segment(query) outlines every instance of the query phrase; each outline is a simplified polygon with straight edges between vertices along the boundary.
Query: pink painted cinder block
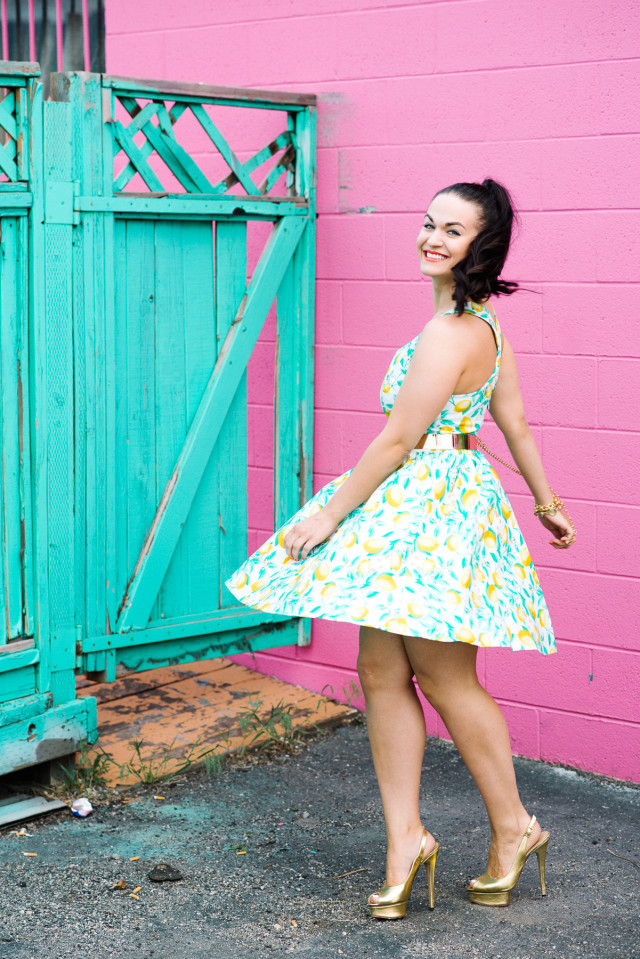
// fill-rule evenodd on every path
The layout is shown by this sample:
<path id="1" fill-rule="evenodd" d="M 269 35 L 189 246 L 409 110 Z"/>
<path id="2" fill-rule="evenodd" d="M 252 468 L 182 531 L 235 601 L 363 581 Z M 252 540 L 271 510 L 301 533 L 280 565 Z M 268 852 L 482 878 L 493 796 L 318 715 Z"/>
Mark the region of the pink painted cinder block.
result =
<path id="1" fill-rule="evenodd" d="M 553 485 L 568 497 L 585 498 L 597 501 L 601 499 L 620 504 L 640 505 L 640 487 L 635 481 L 636 464 L 640 455 L 640 433 L 626 433 L 598 430 L 565 429 L 545 427 L 543 433 L 543 446 L 545 465 L 556 481 Z"/>
<path id="2" fill-rule="evenodd" d="M 607 649 L 593 649 L 593 656 L 590 707 L 590 713 L 607 717 L 638 723 L 638 690 L 640 686 L 640 652 L 625 652 Z"/>
<path id="3" fill-rule="evenodd" d="M 581 769 L 594 771 L 616 778 L 637 781 L 640 777 L 640 725 L 545 710 L 540 710 L 540 738 L 541 744 L 540 759 L 575 766 Z"/>
<path id="4" fill-rule="evenodd" d="M 634 307 L 638 288 L 629 282 L 635 277 L 632 273 L 626 281 L 602 287 L 595 283 L 545 283 L 543 289 L 543 343 L 545 351 L 559 354 L 640 357 L 640 338 L 637 334 L 637 320 Z"/>
<path id="5" fill-rule="evenodd" d="M 598 426 L 621 430 L 640 431 L 640 359 L 603 359 L 598 362 Z"/>
<path id="6" fill-rule="evenodd" d="M 640 580 L 633 578 L 556 569 L 543 569 L 541 575 L 557 638 L 579 643 L 635 651 L 640 651 L 640 632 L 632 626 L 631 618 L 640 601 Z"/>
<path id="7" fill-rule="evenodd" d="M 563 209 L 566 205 L 566 197 L 570 194 L 572 207 L 576 209 L 592 209 L 636 207 L 640 205 L 640 184 L 636 178 L 629 178 L 629 169 L 640 169 L 640 136 L 603 137 L 596 135 L 582 138 L 546 140 L 541 146 L 542 172 L 542 201 L 544 210 Z M 605 257 L 609 256 L 608 244 L 603 244 L 602 252 Z"/>
<path id="8" fill-rule="evenodd" d="M 616 574 L 623 576 L 637 576 L 640 572 L 640 508 L 599 504 L 597 508 L 597 567 L 600 572 Z"/>
<path id="9" fill-rule="evenodd" d="M 326 216 L 318 221 L 317 238 L 317 275 L 319 279 L 376 279 L 383 276 L 384 250 L 383 225 L 379 217 L 371 216 Z"/>
<path id="10" fill-rule="evenodd" d="M 587 427 L 596 427 L 596 360 L 584 358 L 551 357 L 547 355 L 522 355 L 516 360 L 522 385 L 521 389 L 530 424 Z"/>
<path id="11" fill-rule="evenodd" d="M 486 664 L 485 687 L 495 697 L 503 701 L 534 706 L 538 705 L 578 712 L 583 712 L 590 693 L 591 649 L 577 644 L 558 642 L 557 653 L 551 656 L 542 656 L 531 653 L 516 654 L 511 650 L 488 650 L 485 658 Z"/>
<path id="12" fill-rule="evenodd" d="M 636 57 L 625 61 L 615 58 L 612 63 L 604 61 L 599 64 L 600 92 L 600 133 L 610 134 L 639 132 L 640 124 L 636 107 L 640 93 L 640 60 Z"/>
<path id="13" fill-rule="evenodd" d="M 523 480 L 492 461 L 511 500 L 539 573 L 561 651 L 554 658 L 483 650 L 477 667 L 507 715 L 514 751 L 640 781 L 638 716 L 634 699 L 640 637 L 630 621 L 640 602 L 640 494 L 635 472 L 640 453 L 640 339 L 637 335 L 640 121 L 636 106 L 640 92 L 640 6 L 589 0 L 540 0 L 536 5 L 498 0 L 275 0 L 222 5 L 199 0 L 180 8 L 166 0 L 139 0 L 134 9 L 123 0 L 110 0 L 107 9 L 107 70 L 119 74 L 316 93 L 318 98 L 316 350 L 314 412 L 314 491 L 353 466 L 386 422 L 379 405 L 379 384 L 395 350 L 419 333 L 432 314 L 432 285 L 419 274 L 415 242 L 424 214 L 436 190 L 457 181 L 494 177 L 507 185 L 522 216 L 502 275 L 536 291 L 493 300 L 505 334 L 516 353 L 527 415 L 551 484 L 563 495 L 578 527 L 578 542 L 570 551 L 552 551 Z M 273 403 L 276 318 L 272 309 L 251 360 L 248 373 L 249 549 L 252 553 L 273 531 Z M 249 665 L 316 690 L 354 679 L 357 629 L 319 619 L 313 626 L 311 647 L 263 651 Z M 230 110 L 215 106 L 217 122 L 242 162 L 287 125 L 283 111 Z M 226 175 L 225 166 L 187 112 L 176 129 L 210 179 Z M 249 223 L 249 277 L 267 240 L 270 223 Z M 490 447 L 510 462 L 504 440 L 488 416 L 481 434 Z M 442 721 L 425 705 L 428 734 L 449 738 Z"/>

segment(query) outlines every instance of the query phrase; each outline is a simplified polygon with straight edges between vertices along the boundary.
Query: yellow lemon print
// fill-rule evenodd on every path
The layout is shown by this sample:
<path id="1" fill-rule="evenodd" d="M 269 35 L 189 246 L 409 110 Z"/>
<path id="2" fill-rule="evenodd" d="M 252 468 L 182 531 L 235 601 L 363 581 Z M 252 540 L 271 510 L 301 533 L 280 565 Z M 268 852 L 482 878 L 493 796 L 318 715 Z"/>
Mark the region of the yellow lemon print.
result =
<path id="1" fill-rule="evenodd" d="M 315 514 L 319 512 L 322 508 L 319 503 L 315 502 L 317 503 L 313 503 L 309 510 L 308 516 L 309 515 L 310 516 Z"/>
<path id="2" fill-rule="evenodd" d="M 265 542 L 257 551 L 259 555 L 265 555 L 270 552 L 272 548 L 272 544 L 269 542 Z"/>
<path id="3" fill-rule="evenodd" d="M 375 510 L 380 506 L 379 502 L 372 496 L 360 507 L 363 511 L 368 512 Z"/>
<path id="4" fill-rule="evenodd" d="M 371 537 L 362 543 L 364 551 L 370 554 L 375 554 L 380 552 L 385 546 L 385 541 L 378 537 Z"/>
<path id="5" fill-rule="evenodd" d="M 333 480 L 335 486 L 340 485 L 345 481 L 347 474 L 348 473 L 343 473 L 342 475 Z"/>
<path id="6" fill-rule="evenodd" d="M 512 511 L 506 502 L 501 502 L 501 510 L 503 515 L 506 520 L 512 515 Z"/>
<path id="7" fill-rule="evenodd" d="M 418 549 L 424 552 L 431 552 L 437 549 L 440 545 L 437 539 L 431 536 L 425 535 L 420 535 L 416 541 L 416 545 Z"/>
<path id="8" fill-rule="evenodd" d="M 540 624 L 543 628 L 545 627 L 547 622 L 547 618 L 545 612 L 541 609 L 538 614 L 538 617 Z"/>
<path id="9" fill-rule="evenodd" d="M 453 427 L 451 426 L 443 426 L 440 428 L 440 432 L 445 433 L 453 433 Z"/>
<path id="10" fill-rule="evenodd" d="M 347 548 L 351 548 L 357 542 L 357 538 L 355 533 L 352 531 L 347 533 L 344 539 L 343 545 Z"/>
<path id="11" fill-rule="evenodd" d="M 454 633 L 455 638 L 460 641 L 467 643 L 474 643 L 476 639 L 475 634 L 469 629 L 465 627 L 458 627 Z"/>
<path id="12" fill-rule="evenodd" d="M 477 486 L 482 487 L 483 483 L 482 477 L 480 473 L 476 473 L 474 477 L 474 480 L 477 485 Z"/>
<path id="13" fill-rule="evenodd" d="M 475 593 L 471 593 L 471 599 L 474 605 L 478 608 L 481 606 L 481 602 L 479 598 Z"/>
<path id="14" fill-rule="evenodd" d="M 432 508 L 433 508 L 432 504 L 430 500 L 425 500 L 423 510 L 424 513 L 428 514 L 432 512 Z"/>
<path id="15" fill-rule="evenodd" d="M 356 606 L 351 609 L 348 614 L 352 619 L 357 620 L 361 620 L 367 615 L 368 611 L 367 607 L 360 605 L 361 606 Z"/>
<path id="16" fill-rule="evenodd" d="M 402 633 L 403 631 L 407 629 L 407 620 L 401 617 L 389 619 L 385 623 L 384 628 L 389 631 Z"/>
<path id="17" fill-rule="evenodd" d="M 397 584 L 392 576 L 388 574 L 381 574 L 375 578 L 375 583 L 378 588 L 388 590 L 386 591 L 391 591 L 395 589 Z"/>
<path id="18" fill-rule="evenodd" d="M 463 413 L 467 411 L 471 405 L 471 400 L 467 398 L 460 400 L 455 404 L 454 409 L 457 412 L 461 412 Z"/>
<path id="19" fill-rule="evenodd" d="M 481 538 L 483 537 L 485 532 L 485 528 L 484 524 L 480 523 L 479 523 L 477 528 L 478 532 L 478 536 Z"/>
<path id="20" fill-rule="evenodd" d="M 393 522 L 401 525 L 407 522 L 411 518 L 411 513 L 407 511 L 399 512 L 393 516 Z"/>
<path id="21" fill-rule="evenodd" d="M 474 573 L 475 577 L 478 581 L 483 582 L 486 580 L 486 576 L 483 570 L 476 566 Z"/>
<path id="22" fill-rule="evenodd" d="M 428 467 L 422 462 L 418 467 L 417 473 L 417 477 L 419 481 L 423 481 L 430 476 L 430 471 Z"/>
<path id="23" fill-rule="evenodd" d="M 421 568 L 428 573 L 433 572 L 436 567 L 436 564 L 434 560 L 431 556 L 425 556 L 421 564 Z"/>
<path id="24" fill-rule="evenodd" d="M 458 605 L 462 602 L 460 594 L 454 590 L 448 590 L 444 594 L 448 601 L 453 605 Z"/>
<path id="25" fill-rule="evenodd" d="M 242 588 L 246 585 L 248 581 L 248 577 L 246 573 L 243 573 L 238 576 L 235 583 L 235 587 L 238 589 Z"/>
<path id="26" fill-rule="evenodd" d="M 474 426 L 473 421 L 469 417 L 465 416 L 460 420 L 459 427 L 459 431 L 463 433 L 468 433 L 473 432 Z"/>
<path id="27" fill-rule="evenodd" d="M 371 563 L 369 559 L 365 558 L 358 563 L 357 568 L 358 572 L 362 575 L 365 575 L 369 573 L 371 568 Z"/>
<path id="28" fill-rule="evenodd" d="M 497 517 L 497 513 L 496 508 L 492 506 L 488 513 L 488 519 L 490 524 L 493 525 L 496 521 Z"/>
<path id="29" fill-rule="evenodd" d="M 322 596 L 329 596 L 336 592 L 337 588 L 337 583 L 333 582 L 328 583 L 322 588 L 321 593 Z"/>
<path id="30" fill-rule="evenodd" d="M 501 539 L 504 544 L 508 543 L 509 537 L 509 530 L 507 526 L 504 526 L 501 531 L 500 536 Z"/>
<path id="31" fill-rule="evenodd" d="M 492 576 L 493 581 L 495 585 L 499 588 L 504 588 L 504 582 L 500 575 L 495 571 Z"/>
<path id="32" fill-rule="evenodd" d="M 284 537 L 285 535 L 285 530 L 282 530 L 279 534 L 277 540 L 278 545 L 282 548 L 284 549 L 285 547 Z"/>
<path id="33" fill-rule="evenodd" d="M 398 570 L 402 563 L 402 558 L 399 552 L 394 550 L 391 554 L 389 558 L 389 564 L 393 570 Z"/>
<path id="34" fill-rule="evenodd" d="M 484 542 L 488 549 L 493 550 L 496 548 L 497 542 L 496 538 L 494 534 L 491 530 L 487 530 L 484 534 L 483 538 Z"/>
<path id="35" fill-rule="evenodd" d="M 437 500 L 441 499 L 444 494 L 445 490 L 445 480 L 438 480 L 434 486 L 434 494 Z"/>
<path id="36" fill-rule="evenodd" d="M 520 551 L 520 555 L 523 565 L 527 566 L 531 565 L 531 557 L 529 552 L 526 547 L 522 547 Z"/>
<path id="37" fill-rule="evenodd" d="M 330 563 L 326 560 L 319 563 L 313 574 L 315 579 L 320 581 L 326 579 L 331 569 Z"/>
<path id="38" fill-rule="evenodd" d="M 382 386 L 382 392 L 387 393 L 389 392 L 391 387 L 389 383 L 385 381 Z"/>
<path id="39" fill-rule="evenodd" d="M 514 567 L 518 575 L 522 580 L 526 580 L 526 570 L 522 564 L 517 563 Z"/>
<path id="40" fill-rule="evenodd" d="M 476 505 L 479 497 L 476 490 L 468 490 L 461 496 L 462 503 L 465 509 L 469 509 Z"/>
<path id="41" fill-rule="evenodd" d="M 493 603 L 495 597 L 496 591 L 496 587 L 493 585 L 489 585 L 487 589 L 487 594 L 489 601 Z"/>
<path id="42" fill-rule="evenodd" d="M 480 634 L 478 641 L 478 645 L 482 647 L 491 647 L 491 635 L 486 632 Z"/>
<path id="43" fill-rule="evenodd" d="M 530 633 L 527 630 L 523 629 L 518 632 L 518 639 L 524 644 L 529 645 L 533 645 L 533 639 Z"/>
<path id="44" fill-rule="evenodd" d="M 470 588 L 471 580 L 471 572 L 468 568 L 460 577 L 460 582 L 463 588 L 467 589 Z"/>
<path id="45" fill-rule="evenodd" d="M 485 391 L 485 397 L 487 398 L 491 397 L 493 390 L 493 385 L 489 384 L 491 385 L 488 385 Z"/>
<path id="46" fill-rule="evenodd" d="M 458 537 L 454 534 L 453 534 L 446 539 L 446 545 L 449 550 L 453 552 L 457 551 L 459 547 L 459 541 Z"/>
<path id="47" fill-rule="evenodd" d="M 403 499 L 403 490 L 397 485 L 393 485 L 386 489 L 384 496 L 385 501 L 391 506 L 397 508 L 401 503 Z"/>
<path id="48" fill-rule="evenodd" d="M 424 608 L 418 603 L 412 602 L 407 603 L 407 609 L 410 615 L 414 617 L 421 617 L 424 613 Z"/>
<path id="49" fill-rule="evenodd" d="M 525 622 L 527 617 L 526 618 L 526 613 L 524 609 L 520 607 L 516 610 L 516 615 L 518 619 L 522 622 Z"/>
<path id="50" fill-rule="evenodd" d="M 454 508 L 451 504 L 447 503 L 443 503 L 441 506 L 441 512 L 443 516 L 449 516 L 453 512 Z"/>
<path id="51" fill-rule="evenodd" d="M 539 584 L 539 578 L 537 572 L 534 567 L 533 569 L 532 567 L 531 573 L 532 577 L 537 584 Z"/>
<path id="52" fill-rule="evenodd" d="M 262 588 L 266 583 L 266 580 L 267 579 L 263 578 L 258 580 L 252 584 L 251 588 L 252 592 Z"/>

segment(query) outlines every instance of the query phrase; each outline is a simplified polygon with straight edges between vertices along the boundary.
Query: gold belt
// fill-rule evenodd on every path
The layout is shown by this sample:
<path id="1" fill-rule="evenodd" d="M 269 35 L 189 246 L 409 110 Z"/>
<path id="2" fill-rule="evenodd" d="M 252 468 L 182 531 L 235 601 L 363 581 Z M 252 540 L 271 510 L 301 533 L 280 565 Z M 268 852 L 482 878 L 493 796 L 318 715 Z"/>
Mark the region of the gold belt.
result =
<path id="1" fill-rule="evenodd" d="M 436 450 L 448 449 L 469 450 L 476 450 L 478 447 L 478 436 L 475 434 L 459 433 L 427 433 L 422 436 L 420 440 L 416 445 L 415 449 Z"/>

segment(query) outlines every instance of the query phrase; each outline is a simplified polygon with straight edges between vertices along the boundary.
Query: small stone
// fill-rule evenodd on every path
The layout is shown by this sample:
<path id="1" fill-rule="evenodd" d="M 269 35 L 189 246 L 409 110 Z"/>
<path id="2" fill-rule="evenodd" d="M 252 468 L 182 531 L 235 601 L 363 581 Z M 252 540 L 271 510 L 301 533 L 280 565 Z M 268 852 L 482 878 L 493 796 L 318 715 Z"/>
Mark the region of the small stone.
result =
<path id="1" fill-rule="evenodd" d="M 161 882 L 182 880 L 184 877 L 182 873 L 174 867 L 169 864 L 163 863 L 159 863 L 152 868 L 148 874 L 149 880 L 153 882 Z"/>

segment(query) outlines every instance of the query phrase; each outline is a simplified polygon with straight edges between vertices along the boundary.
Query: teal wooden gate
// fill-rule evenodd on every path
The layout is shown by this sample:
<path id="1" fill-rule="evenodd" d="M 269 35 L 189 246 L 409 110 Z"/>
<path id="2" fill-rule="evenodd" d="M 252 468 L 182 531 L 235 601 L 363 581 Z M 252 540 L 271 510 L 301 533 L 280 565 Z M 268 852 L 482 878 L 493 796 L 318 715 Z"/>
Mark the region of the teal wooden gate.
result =
<path id="1" fill-rule="evenodd" d="M 223 581 L 247 556 L 247 365 L 274 301 L 276 305 L 274 416 L 274 528 L 311 495 L 313 381 L 312 376 L 315 221 L 315 98 L 308 96 L 74 73 L 52 75 L 51 100 L 42 104 L 37 65 L 0 63 L 0 89 L 7 91 L 0 107 L 1 331 L 3 495 L 2 590 L 4 632 L 0 638 L 0 772 L 72 752 L 80 739 L 95 739 L 95 701 L 75 698 L 75 671 L 103 680 L 115 679 L 117 665 L 130 670 L 309 641 L 309 621 L 267 614 L 237 605 Z M 266 146 L 256 151 L 250 124 L 234 122 L 242 142 L 234 150 L 221 131 L 230 111 L 259 117 L 254 126 L 271 131 Z M 269 235 L 257 251 L 255 229 Z"/>

